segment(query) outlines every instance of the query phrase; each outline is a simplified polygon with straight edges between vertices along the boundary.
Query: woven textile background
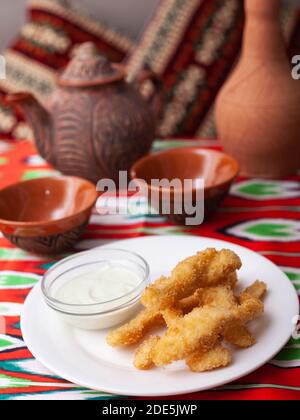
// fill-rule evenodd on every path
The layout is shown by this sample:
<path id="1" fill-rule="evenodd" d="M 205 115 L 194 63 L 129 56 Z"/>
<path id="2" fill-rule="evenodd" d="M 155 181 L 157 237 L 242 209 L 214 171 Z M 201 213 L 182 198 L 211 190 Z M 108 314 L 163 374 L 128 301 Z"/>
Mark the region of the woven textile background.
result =
<path id="1" fill-rule="evenodd" d="M 19 111 L 15 112 L 3 103 L 3 96 L 10 91 L 29 91 L 35 94 L 41 101 L 45 101 L 55 89 L 55 78 L 71 58 L 73 50 L 80 43 L 87 41 L 95 42 L 101 52 L 113 61 L 125 61 L 129 80 L 135 79 L 143 65 L 149 65 L 161 79 L 162 105 L 157 134 L 160 138 L 195 136 L 215 139 L 214 108 L 215 98 L 239 56 L 244 23 L 243 0 L 161 0 L 153 16 L 150 20 L 137 44 L 112 28 L 85 16 L 76 10 L 70 9 L 56 0 L 29 0 L 28 20 L 11 46 L 4 54 L 7 64 L 7 79 L 0 81 L 0 138 L 21 139 L 32 139 L 32 132 Z M 286 6 L 282 13 L 282 24 L 285 34 L 290 55 L 298 54 L 300 50 L 300 15 L 298 7 Z M 152 94 L 153 86 L 150 81 L 146 81 L 142 87 L 142 91 L 146 96 Z"/>
<path id="2" fill-rule="evenodd" d="M 28 91 L 34 94 L 41 102 L 46 101 L 56 87 L 55 79 L 60 71 L 66 66 L 78 44 L 85 42 L 94 42 L 100 51 L 112 61 L 119 62 L 123 60 L 133 46 L 132 40 L 104 24 L 84 16 L 76 10 L 70 9 L 57 1 L 53 0 L 29 0 L 28 5 L 28 18 L 26 24 L 22 27 L 19 35 L 4 53 L 6 64 L 6 79 L 0 81 L 0 138 L 21 139 L 31 139 L 33 136 L 30 128 L 19 111 L 13 110 L 4 103 L 4 97 L 7 92 Z"/>

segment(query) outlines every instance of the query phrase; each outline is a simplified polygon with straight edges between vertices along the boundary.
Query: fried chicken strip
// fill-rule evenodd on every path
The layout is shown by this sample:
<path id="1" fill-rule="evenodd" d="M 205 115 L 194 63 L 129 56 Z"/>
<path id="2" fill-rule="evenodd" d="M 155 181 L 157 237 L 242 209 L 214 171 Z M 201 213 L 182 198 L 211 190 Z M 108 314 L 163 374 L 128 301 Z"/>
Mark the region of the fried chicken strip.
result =
<path id="1" fill-rule="evenodd" d="M 255 338 L 247 328 L 247 327 L 239 322 L 234 322 L 226 327 L 224 330 L 224 339 L 231 344 L 232 344 L 240 348 L 246 348 L 250 347 L 256 343 L 256 339 Z"/>
<path id="2" fill-rule="evenodd" d="M 225 249 L 220 251 L 210 248 L 184 260 L 178 264 L 172 272 L 170 278 L 162 277 L 152 284 L 147 287 L 144 292 L 141 300 L 144 306 L 150 309 L 162 310 L 166 308 L 175 306 L 177 301 L 191 295 L 199 288 L 204 287 L 215 286 L 221 284 L 230 284 L 230 286 L 234 286 L 236 279 L 235 271 L 241 267 L 241 262 L 239 257 L 232 251 Z"/>
<path id="3" fill-rule="evenodd" d="M 253 284 L 248 287 L 240 294 L 239 299 L 241 302 L 248 298 L 246 297 L 249 295 L 256 299 L 263 300 L 267 291 L 267 287 L 265 283 L 257 280 Z"/>
<path id="4" fill-rule="evenodd" d="M 239 322 L 235 322 L 226 327 L 224 332 L 224 336 L 225 340 L 234 345 L 241 348 L 246 348 L 251 346 L 256 343 L 256 339 L 247 328 L 247 327 Z M 239 297 L 239 301 L 242 302 L 249 299 L 249 295 L 257 299 L 262 300 L 266 294 L 267 288 L 265 282 L 257 281 L 244 290 Z"/>
<path id="5" fill-rule="evenodd" d="M 263 305 L 260 300 L 254 298 L 250 296 L 241 305 L 237 305 L 231 308 L 227 306 L 206 305 L 200 308 L 194 308 L 191 312 L 180 319 L 175 324 L 170 326 L 168 330 L 157 343 L 152 351 L 153 362 L 157 366 L 163 366 L 177 360 L 184 359 L 200 350 L 203 351 L 209 350 L 217 344 L 220 337 L 229 323 L 238 321 L 242 323 L 245 323 L 257 317 L 263 310 Z M 226 292 L 224 289 L 224 297 Z"/>
<path id="6" fill-rule="evenodd" d="M 135 344 L 139 342 L 145 335 L 150 329 L 156 325 L 164 325 L 164 320 L 161 313 L 156 311 L 152 311 L 146 309 L 141 311 L 138 315 L 129 322 L 122 326 L 110 332 L 109 333 L 106 339 L 108 344 L 113 347 L 123 346 L 127 346 Z"/>
<path id="7" fill-rule="evenodd" d="M 134 365 L 137 369 L 144 370 L 148 370 L 154 367 L 153 359 L 152 354 L 154 347 L 158 342 L 161 338 L 158 336 L 152 336 L 142 342 L 138 348 L 135 353 L 134 360 Z"/>
<path id="8" fill-rule="evenodd" d="M 185 314 L 189 312 L 193 309 L 198 306 L 200 306 L 204 303 L 202 298 L 203 294 L 203 288 L 199 288 L 191 295 L 180 300 L 176 306 L 177 308 Z"/>
<path id="9" fill-rule="evenodd" d="M 109 333 L 107 339 L 108 344 L 114 347 L 121 346 L 129 346 L 137 343 L 144 338 L 147 332 L 156 326 L 164 325 L 165 322 L 168 326 L 172 322 L 172 318 L 179 317 L 182 313 L 186 314 L 196 307 L 205 304 L 217 297 L 212 295 L 214 288 L 209 288 L 205 289 L 201 288 L 195 291 L 194 294 L 183 299 L 178 303 L 177 308 L 168 308 L 161 312 L 153 311 L 145 309 L 141 312 L 132 320 L 128 323 Z M 255 343 L 255 339 L 247 329 L 246 327 L 237 323 L 234 325 L 230 325 L 224 334 L 227 341 L 237 346 L 242 348 L 250 346 Z M 257 281 L 252 285 L 243 291 L 239 298 L 240 301 L 245 300 L 249 294 L 255 298 L 262 299 L 266 292 L 266 285 L 262 282 Z M 233 303 L 231 294 L 231 303 Z"/>
<path id="10" fill-rule="evenodd" d="M 214 347 L 207 351 L 198 350 L 200 351 L 194 353 L 186 359 L 186 363 L 190 370 L 194 372 L 201 372 L 208 371 L 222 367 L 225 367 L 229 365 L 231 361 L 231 355 L 228 349 L 219 343 Z"/>
<path id="11" fill-rule="evenodd" d="M 168 308 L 164 310 L 161 313 L 168 328 L 169 327 L 175 324 L 178 320 L 179 319 L 183 316 L 183 312 L 181 310 L 174 308 Z"/>
<path id="12" fill-rule="evenodd" d="M 141 311 L 138 315 L 129 322 L 110 332 L 107 337 L 107 343 L 113 347 L 123 347 L 139 343 L 149 331 L 156 326 L 159 326 L 170 323 L 183 313 L 187 313 L 196 306 L 200 305 L 202 293 L 202 289 L 195 292 L 195 294 L 179 302 L 178 308 L 168 308 L 163 311 L 156 311 L 145 309 Z"/>

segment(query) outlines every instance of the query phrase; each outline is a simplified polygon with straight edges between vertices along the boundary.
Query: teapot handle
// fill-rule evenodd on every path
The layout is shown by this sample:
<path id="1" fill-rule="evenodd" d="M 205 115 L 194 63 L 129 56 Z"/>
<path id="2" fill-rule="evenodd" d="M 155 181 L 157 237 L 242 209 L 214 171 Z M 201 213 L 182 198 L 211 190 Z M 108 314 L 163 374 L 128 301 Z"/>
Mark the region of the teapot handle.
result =
<path id="1" fill-rule="evenodd" d="M 162 80 L 149 66 L 145 65 L 140 71 L 136 79 L 136 85 L 140 88 L 147 80 L 151 80 L 154 90 L 147 99 L 150 104 L 154 114 L 157 118 L 159 116 L 162 109 L 163 99 L 163 91 L 162 86 L 163 88 Z"/>

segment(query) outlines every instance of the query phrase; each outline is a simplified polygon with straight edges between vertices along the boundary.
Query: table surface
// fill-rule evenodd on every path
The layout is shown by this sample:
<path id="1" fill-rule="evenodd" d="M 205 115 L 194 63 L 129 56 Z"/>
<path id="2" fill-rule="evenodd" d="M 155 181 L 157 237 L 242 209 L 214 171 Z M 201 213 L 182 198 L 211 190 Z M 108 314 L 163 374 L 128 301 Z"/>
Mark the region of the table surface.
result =
<path id="1" fill-rule="evenodd" d="M 279 266 L 287 275 L 296 288 L 300 293 L 300 174 L 280 181 L 239 178 L 232 187 L 231 192 L 215 215 L 208 221 L 199 227 L 185 228 L 168 224 L 163 218 L 146 215 L 135 217 L 125 217 L 114 224 L 94 212 L 87 230 L 76 247 L 76 251 L 88 249 L 115 240 L 148 235 L 179 234 L 189 234 L 226 240 L 249 248 L 265 256 Z M 77 387 L 54 375 L 32 357 L 22 338 L 19 321 L 24 300 L 31 289 L 40 280 L 42 275 L 56 260 L 38 257 L 16 248 L 4 238 L 0 236 L 0 399 L 71 399 L 78 400 L 111 398 L 107 394 Z M 255 372 L 235 382 L 211 391 L 176 397 L 177 398 L 212 399 L 300 399 L 300 338 L 291 340 L 273 360 Z M 0 143 L 0 187 L 22 180 L 30 179 L 56 173 L 38 155 L 31 142 L 23 142 L 7 145 Z M 191 144 L 186 141 L 155 142 L 155 150 Z M 219 148 L 216 142 L 198 141 L 194 144 Z"/>

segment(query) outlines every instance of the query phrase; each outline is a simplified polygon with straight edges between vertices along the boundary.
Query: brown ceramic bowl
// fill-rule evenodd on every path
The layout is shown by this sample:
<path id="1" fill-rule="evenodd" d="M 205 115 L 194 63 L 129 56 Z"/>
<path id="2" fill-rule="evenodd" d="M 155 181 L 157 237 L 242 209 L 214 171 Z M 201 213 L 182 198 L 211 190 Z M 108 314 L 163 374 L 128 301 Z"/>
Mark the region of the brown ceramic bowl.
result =
<path id="1" fill-rule="evenodd" d="M 151 203 L 158 212 L 161 213 L 162 197 L 162 193 L 167 189 L 151 185 L 151 179 L 164 179 L 171 180 L 176 178 L 183 182 L 185 178 L 192 180 L 192 189 L 189 190 L 193 199 L 193 206 L 197 206 L 203 208 L 204 214 L 199 224 L 211 214 L 219 205 L 228 193 L 230 186 L 237 175 L 239 170 L 237 162 L 232 158 L 224 153 L 214 150 L 197 147 L 185 147 L 183 148 L 173 149 L 145 156 L 134 164 L 130 174 L 132 179 L 141 187 L 141 191 L 148 195 L 148 199 L 154 198 Z M 183 201 L 185 189 L 169 188 L 170 200 L 171 202 L 169 218 L 173 221 L 180 224 L 187 224 L 186 219 L 189 215 L 184 212 L 178 215 L 174 209 L 174 203 L 179 195 Z M 199 189 L 199 179 L 204 179 L 204 191 L 202 190 L 204 200 L 204 204 L 199 203 L 199 199 L 196 194 Z M 146 181 L 147 186 L 145 191 L 144 185 L 139 180 Z"/>
<path id="2" fill-rule="evenodd" d="M 96 188 L 93 184 L 81 178 L 63 176 L 61 177 L 46 177 L 17 183 L 0 190 L 0 229 L 5 237 L 9 239 L 13 244 L 30 252 L 41 254 L 57 254 L 70 248 L 78 239 L 88 222 L 93 207 L 97 198 Z"/>

